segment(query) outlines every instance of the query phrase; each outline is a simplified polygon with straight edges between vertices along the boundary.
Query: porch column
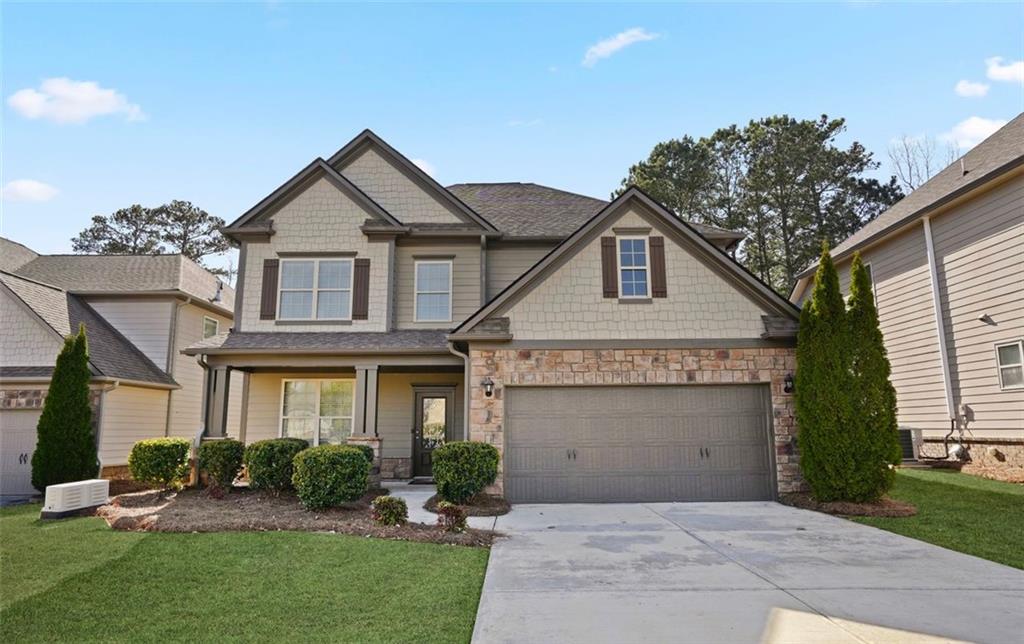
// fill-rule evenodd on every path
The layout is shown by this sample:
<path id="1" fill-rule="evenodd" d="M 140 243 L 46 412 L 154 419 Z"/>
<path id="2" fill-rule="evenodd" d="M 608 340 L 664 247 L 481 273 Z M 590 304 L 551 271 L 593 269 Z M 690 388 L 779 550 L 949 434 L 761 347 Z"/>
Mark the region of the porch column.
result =
<path id="1" fill-rule="evenodd" d="M 226 433 L 227 415 L 230 384 L 230 375 L 231 369 L 227 367 L 210 367 L 207 373 L 205 419 L 204 417 L 205 437 L 224 437 Z"/>
<path id="2" fill-rule="evenodd" d="M 353 435 L 359 434 L 375 436 L 377 428 L 377 401 L 378 379 L 378 365 L 356 365 L 356 375 L 353 422 Z"/>

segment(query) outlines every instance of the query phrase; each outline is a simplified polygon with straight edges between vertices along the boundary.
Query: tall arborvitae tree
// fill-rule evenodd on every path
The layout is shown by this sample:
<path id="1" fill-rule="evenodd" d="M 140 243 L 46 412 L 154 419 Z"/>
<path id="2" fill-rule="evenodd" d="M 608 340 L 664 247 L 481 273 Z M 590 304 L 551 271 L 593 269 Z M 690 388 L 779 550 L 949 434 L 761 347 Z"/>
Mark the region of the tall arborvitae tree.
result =
<path id="1" fill-rule="evenodd" d="M 855 486 L 847 495 L 851 500 L 868 501 L 877 499 L 891 487 L 894 479 L 894 466 L 901 461 L 901 453 L 898 438 L 896 395 L 890 380 L 891 368 L 883 341 L 870 277 L 858 252 L 852 260 L 849 308 L 847 315 L 849 338 L 847 348 L 850 355 L 852 380 L 851 406 L 854 413 L 851 422 L 857 445 L 852 457 L 856 470 L 854 481 Z"/>
<path id="2" fill-rule="evenodd" d="M 75 336 L 69 336 L 57 358 L 49 389 L 37 428 L 37 444 L 32 459 L 32 485 L 41 492 L 49 485 L 94 478 L 98 475 L 99 465 L 97 450 L 92 424 L 92 412 L 89 399 L 89 381 L 91 376 L 88 364 L 88 350 L 84 324 Z"/>
<path id="3" fill-rule="evenodd" d="M 844 500 L 857 474 L 851 455 L 857 447 L 856 438 L 850 430 L 852 417 L 851 408 L 852 377 L 848 347 L 848 326 L 845 307 L 836 270 L 827 247 L 824 243 L 811 299 L 804 303 L 798 337 L 795 399 L 801 469 L 814 497 L 822 501 Z"/>

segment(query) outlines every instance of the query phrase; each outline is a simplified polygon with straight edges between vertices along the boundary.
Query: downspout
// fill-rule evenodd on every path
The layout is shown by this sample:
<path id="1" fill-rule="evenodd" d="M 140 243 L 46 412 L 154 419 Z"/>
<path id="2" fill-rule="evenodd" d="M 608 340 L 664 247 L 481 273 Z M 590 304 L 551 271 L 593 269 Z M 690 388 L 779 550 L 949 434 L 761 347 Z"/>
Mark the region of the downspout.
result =
<path id="1" fill-rule="evenodd" d="M 103 420 L 103 416 L 106 394 L 114 390 L 119 387 L 121 381 L 115 380 L 106 387 L 99 388 L 100 395 L 99 412 L 96 425 L 96 431 L 95 440 L 97 452 L 97 460 L 99 464 L 97 478 L 102 478 L 102 474 L 103 466 L 102 459 L 99 455 L 101 450 L 101 444 Z"/>
<path id="2" fill-rule="evenodd" d="M 198 354 L 196 358 L 197 363 L 203 371 L 203 385 L 201 407 L 202 413 L 199 433 L 205 434 L 205 425 L 209 412 L 208 408 L 209 400 L 210 374 L 210 369 L 205 359 L 203 354 Z"/>
<path id="3" fill-rule="evenodd" d="M 463 413 L 463 440 L 468 441 L 469 437 L 470 407 L 471 394 L 470 390 L 471 372 L 469 355 L 456 349 L 454 342 L 448 341 L 448 348 L 451 353 L 462 358 L 464 362 L 464 372 L 463 401 L 464 412 Z"/>
<path id="4" fill-rule="evenodd" d="M 166 373 L 173 378 L 173 372 L 175 360 L 175 344 L 176 332 L 181 309 L 192 301 L 192 297 L 188 297 L 182 302 L 176 303 L 174 312 L 171 319 L 168 341 L 168 346 L 166 362 Z M 173 390 L 168 390 L 168 402 L 165 417 L 165 436 L 170 436 L 170 425 L 172 414 L 172 404 Z"/>
<path id="5" fill-rule="evenodd" d="M 935 329 L 938 337 L 944 389 L 948 417 L 950 421 L 950 430 L 943 442 L 946 453 L 940 460 L 945 460 L 949 454 L 947 441 L 954 432 L 957 425 L 957 416 L 954 404 L 946 335 L 944 331 L 937 267 L 929 216 L 922 219 L 924 232 L 929 270 Z M 962 444 L 960 448 L 958 453 L 962 453 Z"/>

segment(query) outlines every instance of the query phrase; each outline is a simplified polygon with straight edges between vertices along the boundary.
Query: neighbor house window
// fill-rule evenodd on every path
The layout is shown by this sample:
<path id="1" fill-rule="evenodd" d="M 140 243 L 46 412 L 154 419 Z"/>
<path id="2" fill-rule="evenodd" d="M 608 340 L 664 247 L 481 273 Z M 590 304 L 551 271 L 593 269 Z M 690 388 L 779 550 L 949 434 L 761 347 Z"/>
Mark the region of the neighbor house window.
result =
<path id="1" fill-rule="evenodd" d="M 279 311 L 277 318 L 283 320 L 351 320 L 351 302 L 353 271 L 353 261 L 349 259 L 298 259 L 280 261 Z"/>
<path id="2" fill-rule="evenodd" d="M 997 363 L 999 374 L 1000 389 L 1015 389 L 1024 388 L 1024 339 L 1008 343 L 996 345 Z"/>
<path id="3" fill-rule="evenodd" d="M 310 445 L 331 444 L 341 444 L 352 433 L 354 380 L 327 380 L 309 379 L 305 380 L 284 380 L 283 385 L 280 434 L 284 437 L 292 437 L 306 439 Z"/>
<path id="4" fill-rule="evenodd" d="M 650 296 L 648 272 L 649 274 L 647 239 L 642 237 L 636 238 L 618 237 L 619 278 L 619 293 L 622 298 L 646 298 Z"/>
<path id="5" fill-rule="evenodd" d="M 205 339 L 217 335 L 219 332 L 219 324 L 218 320 L 204 316 L 203 321 L 203 338 Z"/>
<path id="6" fill-rule="evenodd" d="M 438 261 L 416 261 L 415 266 L 415 322 L 450 322 L 452 317 L 451 300 L 452 278 L 452 262 L 448 260 Z"/>

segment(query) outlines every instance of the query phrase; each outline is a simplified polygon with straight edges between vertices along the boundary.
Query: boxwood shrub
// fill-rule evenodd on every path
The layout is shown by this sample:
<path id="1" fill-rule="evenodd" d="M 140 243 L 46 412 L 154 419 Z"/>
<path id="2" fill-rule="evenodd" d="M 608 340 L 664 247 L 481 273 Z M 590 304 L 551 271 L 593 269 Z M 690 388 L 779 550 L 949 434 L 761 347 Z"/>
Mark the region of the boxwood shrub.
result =
<path id="1" fill-rule="evenodd" d="M 225 490 L 230 489 L 242 466 L 243 462 L 244 446 L 240 441 L 231 439 L 202 442 L 198 451 L 199 468 L 205 472 L 211 485 Z"/>
<path id="2" fill-rule="evenodd" d="M 357 500 L 366 492 L 370 465 L 362 451 L 348 445 L 322 445 L 304 450 L 295 456 L 292 481 L 299 499 L 307 509 L 324 509 Z"/>
<path id="3" fill-rule="evenodd" d="M 452 503 L 462 503 L 496 481 L 499 458 L 498 450 L 493 446 L 485 443 L 460 441 L 448 443 L 434 450 L 432 455 L 433 465 L 433 474 L 438 492 L 443 499 Z"/>
<path id="4" fill-rule="evenodd" d="M 128 458 L 129 471 L 134 480 L 163 488 L 177 488 L 183 484 L 189 473 L 189 457 L 191 445 L 189 440 L 182 438 L 155 438 L 138 441 L 134 444 Z"/>
<path id="5" fill-rule="evenodd" d="M 293 460 L 297 454 L 308 447 L 308 441 L 296 438 L 279 438 L 254 442 L 245 448 L 243 459 L 250 485 L 254 489 L 266 489 L 278 492 L 292 488 Z"/>
<path id="6" fill-rule="evenodd" d="M 372 447 L 365 444 L 358 443 L 356 444 L 352 444 L 346 445 L 360 450 L 364 455 L 369 463 L 372 465 L 374 460 L 374 451 Z"/>
<path id="7" fill-rule="evenodd" d="M 378 496 L 373 500 L 371 510 L 373 520 L 380 525 L 391 526 L 404 524 L 408 519 L 408 508 L 405 500 L 399 497 L 385 496 Z"/>

